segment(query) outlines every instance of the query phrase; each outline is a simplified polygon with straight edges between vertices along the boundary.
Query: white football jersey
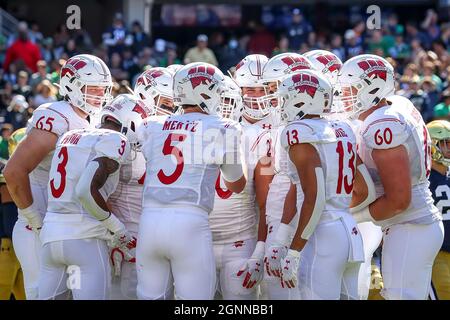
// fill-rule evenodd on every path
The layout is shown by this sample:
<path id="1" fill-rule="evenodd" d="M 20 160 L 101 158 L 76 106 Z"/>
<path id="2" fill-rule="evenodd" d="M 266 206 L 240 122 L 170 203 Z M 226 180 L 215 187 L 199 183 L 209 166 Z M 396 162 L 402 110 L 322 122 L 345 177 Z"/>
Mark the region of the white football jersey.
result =
<path id="1" fill-rule="evenodd" d="M 215 190 L 215 184 L 221 167 L 230 164 L 241 163 L 238 158 L 240 141 L 240 128 L 236 122 L 219 117 L 195 112 L 181 115 L 172 115 L 168 117 L 155 116 L 148 118 L 138 130 L 139 139 L 146 162 L 146 176 L 144 185 L 143 204 L 143 209 L 173 206 L 196 207 L 210 212 L 213 206 Z"/>
<path id="2" fill-rule="evenodd" d="M 270 221 L 280 221 L 283 213 L 284 204 L 286 195 L 290 187 L 290 180 L 288 174 L 288 163 L 289 157 L 287 152 L 283 147 L 281 142 L 283 133 L 285 126 L 280 126 L 272 131 L 273 139 L 273 154 L 272 154 L 274 161 L 275 174 L 269 187 L 269 191 L 267 197 L 267 203 L 271 205 L 267 207 L 266 215 Z"/>
<path id="3" fill-rule="evenodd" d="M 141 151 L 131 151 L 131 157 L 132 161 L 125 163 L 121 166 L 119 182 L 115 191 L 109 198 L 108 203 L 111 207 L 111 210 L 120 221 L 126 226 L 127 230 L 138 233 L 138 226 L 142 209 L 142 200 L 143 188 L 145 177 L 145 159 Z"/>
<path id="4" fill-rule="evenodd" d="M 41 237 L 44 243 L 57 240 L 99 237 L 106 234 L 106 230 L 99 221 L 86 212 L 76 196 L 76 186 L 84 170 L 92 160 L 101 157 L 106 157 L 114 160 L 121 164 L 130 159 L 130 146 L 125 136 L 118 132 L 106 129 L 80 129 L 67 132 L 59 139 L 51 164 L 48 187 L 48 204 L 47 213 L 44 221 L 46 225 L 45 232 L 41 233 Z M 105 184 L 100 191 L 106 199 L 114 192 L 118 183 L 120 169 L 109 176 Z"/>
<path id="5" fill-rule="evenodd" d="M 76 129 L 93 128 L 95 127 L 90 124 L 88 120 L 77 115 L 70 104 L 64 101 L 59 101 L 57 102 L 47 103 L 40 106 L 33 112 L 32 118 L 28 121 L 26 133 L 28 134 L 32 128 L 35 128 L 54 133 L 59 137 L 68 131 Z M 53 152 L 50 152 L 29 175 L 31 183 L 46 186 L 48 182 L 48 177 L 53 155 Z"/>
<path id="6" fill-rule="evenodd" d="M 331 220 L 339 217 L 340 213 L 349 211 L 353 188 L 354 177 L 356 170 L 356 138 L 351 128 L 346 122 L 340 121 L 333 121 L 325 119 L 306 119 L 293 122 L 286 126 L 281 135 L 281 143 L 288 153 L 291 145 L 303 143 L 309 143 L 314 146 L 319 155 L 325 179 L 326 204 L 320 222 Z M 300 181 L 295 165 L 289 160 L 288 165 L 288 174 L 292 182 L 297 185 L 297 205 L 299 210 L 303 202 L 304 196 L 301 188 Z"/>
<path id="7" fill-rule="evenodd" d="M 238 194 L 233 193 L 227 189 L 220 174 L 216 181 L 216 192 L 213 210 L 209 216 L 209 220 L 214 243 L 219 244 L 231 243 L 252 238 L 256 236 L 257 214 L 255 198 L 254 171 L 259 160 L 264 157 L 270 155 L 271 149 L 271 142 L 270 129 L 264 119 L 253 124 L 251 124 L 244 119 L 241 124 L 242 129 L 241 150 L 241 159 L 247 182 L 243 191 Z"/>
<path id="8" fill-rule="evenodd" d="M 367 167 L 375 184 L 377 197 L 385 193 L 375 164 L 372 157 L 372 149 L 387 149 L 396 147 L 400 145 L 404 145 L 408 153 L 411 173 L 412 191 L 410 207 L 402 213 L 380 223 L 383 227 L 396 223 L 412 222 L 421 223 L 428 223 L 441 218 L 439 211 L 433 204 L 432 196 L 429 190 L 428 178 L 431 167 L 431 140 L 425 124 L 419 112 L 407 98 L 395 95 L 387 98 L 392 104 L 376 110 L 366 118 L 359 129 L 358 148 L 359 155 Z"/>

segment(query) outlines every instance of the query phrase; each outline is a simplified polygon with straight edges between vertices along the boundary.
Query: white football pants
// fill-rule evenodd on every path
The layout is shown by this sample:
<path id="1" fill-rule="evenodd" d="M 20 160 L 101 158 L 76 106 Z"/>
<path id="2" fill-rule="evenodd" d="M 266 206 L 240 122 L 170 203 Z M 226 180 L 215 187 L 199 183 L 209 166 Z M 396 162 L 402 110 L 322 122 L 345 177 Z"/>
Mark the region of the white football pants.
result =
<path id="1" fill-rule="evenodd" d="M 212 300 L 215 292 L 216 278 L 216 270 L 211 233 L 208 221 L 208 213 L 198 208 L 189 208 L 174 207 L 170 208 L 159 208 L 144 210 L 140 222 L 136 253 L 136 262 L 138 282 L 137 291 L 138 298 L 151 300 L 160 299 L 170 299 L 174 290 L 177 298 L 189 300 Z"/>
<path id="2" fill-rule="evenodd" d="M 224 300 L 257 300 L 258 286 L 255 286 L 249 290 L 242 286 L 245 274 L 244 274 L 239 277 L 237 275 L 238 271 L 242 268 L 246 261 L 251 257 L 256 245 L 256 238 L 249 239 L 228 244 L 214 244 L 214 250 L 217 274 L 217 292 L 221 295 Z"/>
<path id="3" fill-rule="evenodd" d="M 358 274 L 361 263 L 353 262 L 348 262 L 351 244 L 349 238 L 348 232 L 342 220 L 338 219 L 333 221 L 322 223 L 318 225 L 301 252 L 299 268 L 299 285 L 301 300 L 330 300 L 347 299 L 358 300 Z M 364 255 L 361 251 L 361 261 Z"/>
<path id="4" fill-rule="evenodd" d="M 25 218 L 20 215 L 20 209 L 18 209 L 19 217 L 13 229 L 13 244 L 16 255 L 21 265 L 23 274 L 25 291 L 27 300 L 34 300 L 38 299 L 39 273 L 40 272 L 41 242 L 37 234 L 27 227 L 28 223 Z M 48 201 L 47 196 L 47 186 L 42 186 L 35 184 L 31 184 L 31 188 L 33 199 L 33 203 L 43 218 L 47 210 L 47 205 Z"/>
<path id="5" fill-rule="evenodd" d="M 432 268 L 434 260 L 442 245 L 444 237 L 443 221 L 436 221 L 431 224 L 397 224 L 389 227 L 383 230 L 382 264 L 381 269 L 384 287 L 380 293 L 386 300 L 426 300 L 430 291 L 431 285 Z"/>
<path id="6" fill-rule="evenodd" d="M 50 242 L 43 245 L 41 258 L 42 266 L 39 279 L 39 299 L 43 300 L 56 299 L 68 290 L 71 290 L 74 300 L 105 300 L 109 299 L 110 288 L 111 284 L 111 272 L 109 260 L 109 251 L 105 240 L 92 238 L 86 239 L 65 240 Z"/>

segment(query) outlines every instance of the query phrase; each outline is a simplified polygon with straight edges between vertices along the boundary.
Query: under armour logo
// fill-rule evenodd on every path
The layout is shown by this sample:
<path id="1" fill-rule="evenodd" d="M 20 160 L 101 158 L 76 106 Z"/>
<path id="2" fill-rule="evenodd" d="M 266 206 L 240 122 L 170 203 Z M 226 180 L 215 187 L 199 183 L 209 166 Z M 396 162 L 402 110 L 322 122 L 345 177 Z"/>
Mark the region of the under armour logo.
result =
<path id="1" fill-rule="evenodd" d="M 352 234 L 357 235 L 358 233 L 358 231 L 356 227 L 353 227 L 352 232 Z"/>
<path id="2" fill-rule="evenodd" d="M 241 247 L 243 246 L 244 242 L 245 241 L 238 241 L 234 242 L 233 246 L 236 248 Z"/>

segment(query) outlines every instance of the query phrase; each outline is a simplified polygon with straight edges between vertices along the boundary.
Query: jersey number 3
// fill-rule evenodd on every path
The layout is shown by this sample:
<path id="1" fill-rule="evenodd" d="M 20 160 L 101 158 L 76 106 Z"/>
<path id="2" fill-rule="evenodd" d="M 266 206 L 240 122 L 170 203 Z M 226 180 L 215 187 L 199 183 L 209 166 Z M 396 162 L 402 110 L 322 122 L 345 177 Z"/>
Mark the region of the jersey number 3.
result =
<path id="1" fill-rule="evenodd" d="M 161 183 L 168 185 L 173 183 L 181 176 L 184 166 L 184 160 L 182 151 L 178 147 L 172 146 L 172 142 L 176 141 L 181 142 L 185 140 L 186 136 L 185 134 L 180 134 L 170 133 L 165 141 L 162 151 L 163 155 L 173 155 L 176 159 L 176 167 L 173 173 L 167 176 L 161 168 L 157 175 L 157 176 Z"/>
<path id="2" fill-rule="evenodd" d="M 66 184 L 66 167 L 68 160 L 68 154 L 67 147 L 62 147 L 59 153 L 58 154 L 58 158 L 62 160 L 61 161 L 58 165 L 57 167 L 57 171 L 60 175 L 60 183 L 58 187 L 55 187 L 55 180 L 51 178 L 50 184 L 51 192 L 53 197 L 56 198 L 62 197 L 61 196 L 64 191 Z"/>

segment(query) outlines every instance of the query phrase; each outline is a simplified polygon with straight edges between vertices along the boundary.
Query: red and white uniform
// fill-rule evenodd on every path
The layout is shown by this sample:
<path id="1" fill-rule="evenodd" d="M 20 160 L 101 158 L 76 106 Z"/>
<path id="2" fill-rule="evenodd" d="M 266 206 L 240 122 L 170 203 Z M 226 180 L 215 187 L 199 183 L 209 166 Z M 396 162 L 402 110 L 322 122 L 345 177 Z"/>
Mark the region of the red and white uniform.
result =
<path id="1" fill-rule="evenodd" d="M 131 156 L 133 160 L 121 166 L 119 182 L 115 192 L 109 197 L 108 202 L 112 211 L 116 216 L 125 226 L 132 235 L 137 238 L 140 217 L 142 212 L 142 202 L 143 186 L 145 178 L 145 159 L 141 151 L 132 151 Z M 137 283 L 137 276 L 135 263 L 131 263 L 124 261 L 122 263 L 120 276 L 118 279 L 114 278 L 112 282 L 111 299 L 137 299 L 136 291 Z"/>
<path id="2" fill-rule="evenodd" d="M 146 159 L 146 174 L 143 199 L 143 211 L 139 228 L 139 236 L 137 246 L 137 263 L 138 281 L 137 294 L 140 299 L 163 299 L 172 296 L 174 278 L 177 297 L 184 299 L 212 299 L 215 291 L 216 274 L 211 233 L 208 221 L 208 215 L 213 209 L 216 180 L 220 169 L 230 164 L 238 163 L 240 132 L 238 124 L 215 116 L 198 113 L 183 114 L 166 117 L 151 117 L 140 127 L 139 134 L 143 153 Z"/>
<path id="3" fill-rule="evenodd" d="M 38 281 L 40 265 L 40 254 L 41 243 L 38 236 L 27 227 L 27 221 L 21 214 L 19 208 L 19 215 L 13 231 L 13 244 L 24 274 L 24 282 L 27 299 L 38 299 Z M 59 137 L 69 130 L 93 127 L 87 120 L 76 114 L 72 106 L 68 103 L 64 101 L 43 104 L 34 111 L 32 117 L 29 121 L 27 127 L 27 135 L 33 128 L 54 133 Z M 49 173 L 53 152 L 50 152 L 41 162 L 29 175 L 31 189 L 33 200 L 35 206 L 43 217 L 46 213 L 48 200 L 47 191 Z"/>
<path id="4" fill-rule="evenodd" d="M 125 136 L 118 132 L 105 129 L 89 129 L 85 130 L 73 130 L 63 135 L 59 141 L 52 160 L 48 190 L 49 198 L 48 207 L 40 237 L 43 245 L 42 252 L 43 257 L 39 285 L 39 299 L 51 299 L 67 290 L 68 268 L 73 265 L 79 266 L 80 288 L 71 288 L 75 299 L 107 299 L 109 295 L 110 281 L 110 270 L 108 248 L 105 240 L 109 240 L 109 233 L 99 220 L 87 213 L 76 195 L 76 187 L 83 172 L 90 162 L 101 157 L 107 157 L 122 165 L 130 156 L 130 147 Z M 119 180 L 119 169 L 109 176 L 101 190 L 102 195 L 107 198 L 114 192 Z"/>
<path id="5" fill-rule="evenodd" d="M 247 181 L 244 191 L 239 194 L 234 194 L 226 188 L 220 176 L 216 182 L 216 193 L 213 210 L 209 216 L 209 221 L 212 232 L 217 271 L 218 287 L 223 298 L 227 300 L 242 299 L 257 299 L 257 287 L 248 290 L 242 286 L 243 279 L 237 277 L 236 275 L 242 266 L 252 254 L 256 246 L 258 218 L 255 194 L 254 175 L 255 167 L 260 159 L 270 154 L 271 146 L 270 128 L 272 127 L 270 116 L 253 124 L 243 119 L 241 125 L 242 129 L 241 150 L 241 159 Z"/>
<path id="6" fill-rule="evenodd" d="M 433 200 L 429 187 L 428 177 L 431 166 L 431 142 L 428 132 L 420 114 L 409 100 L 400 96 L 392 96 L 387 99 L 392 104 L 378 109 L 371 113 L 364 121 L 360 129 L 360 140 L 358 145 L 360 156 L 367 167 L 375 184 L 377 198 L 385 193 L 372 157 L 372 149 L 388 149 L 403 145 L 408 153 L 412 185 L 410 205 L 405 211 L 391 218 L 378 223 L 383 229 L 383 249 L 382 264 L 384 288 L 381 294 L 388 299 L 426 299 L 428 294 L 431 281 L 432 263 L 441 246 L 443 239 L 442 213 L 433 205 Z"/>
<path id="7" fill-rule="evenodd" d="M 272 181 L 269 186 L 266 204 L 266 220 L 268 229 L 266 243 L 266 255 L 274 241 L 274 238 L 277 233 L 281 220 L 286 196 L 290 188 L 291 182 L 288 173 L 288 167 L 289 155 L 283 147 L 281 142 L 282 138 L 281 134 L 286 126 L 279 126 L 272 130 L 273 157 L 274 161 L 275 174 Z M 267 274 L 265 269 L 264 280 L 266 292 L 269 300 L 296 300 L 299 296 L 299 292 L 297 288 L 290 289 L 281 287 L 280 278 Z M 290 224 L 295 230 L 298 223 L 298 216 L 295 216 Z"/>
<path id="8" fill-rule="evenodd" d="M 309 143 L 314 146 L 320 158 L 325 180 L 325 195 L 326 203 L 317 226 L 301 253 L 299 269 L 299 286 L 302 299 L 358 299 L 358 273 L 360 264 L 364 259 L 362 239 L 360 235 L 355 222 L 349 211 L 353 187 L 353 182 L 356 166 L 356 139 L 350 126 L 346 122 L 332 121 L 324 119 L 306 119 L 290 123 L 283 131 L 281 143 L 288 152 L 291 145 L 302 143 Z M 288 166 L 288 173 L 293 183 L 297 185 L 297 207 L 300 212 L 304 197 L 296 167 L 290 160 Z"/>
<path id="9" fill-rule="evenodd" d="M 363 239 L 364 249 L 364 261 L 361 265 L 358 278 L 359 285 L 359 296 L 360 300 L 367 300 L 371 285 L 372 259 L 374 253 L 381 243 L 383 233 L 380 226 L 375 225 L 372 221 L 365 222 L 357 223 L 358 228 Z M 347 120 L 347 122 L 352 128 L 357 140 L 357 146 L 361 141 L 359 131 L 362 124 L 362 121 L 354 119 L 355 120 Z"/>

